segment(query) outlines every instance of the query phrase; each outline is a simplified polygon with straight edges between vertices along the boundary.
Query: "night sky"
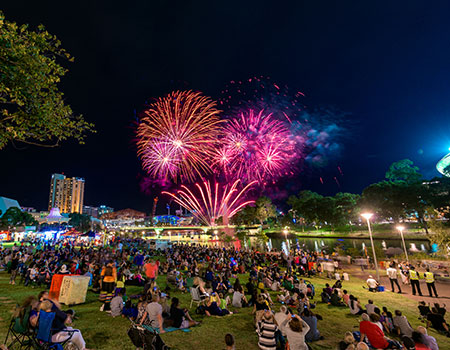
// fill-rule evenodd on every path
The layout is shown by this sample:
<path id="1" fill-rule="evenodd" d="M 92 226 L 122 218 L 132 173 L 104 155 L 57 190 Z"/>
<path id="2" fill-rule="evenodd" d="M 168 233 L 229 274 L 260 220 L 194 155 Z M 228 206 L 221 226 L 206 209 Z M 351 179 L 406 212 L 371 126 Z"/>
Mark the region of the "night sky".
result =
<path id="1" fill-rule="evenodd" d="M 61 86 L 72 109 L 96 125 L 97 133 L 89 136 L 84 145 L 69 141 L 54 149 L 17 145 L 0 151 L 0 195 L 17 199 L 21 205 L 47 209 L 50 175 L 55 172 L 86 178 L 85 205 L 105 204 L 118 209 L 129 207 L 147 212 L 151 211 L 153 195 L 143 195 L 139 188 L 139 174 L 143 174 L 132 139 L 136 111 L 141 110 L 145 102 L 179 88 L 199 90 L 218 100 L 223 87 L 231 80 L 243 80 L 255 75 L 262 75 L 306 93 L 304 103 L 309 107 L 334 106 L 350 115 L 344 123 L 348 131 L 343 141 L 341 155 L 330 160 L 327 167 L 307 171 L 298 179 L 304 189 L 311 189 L 327 195 L 342 191 L 359 193 L 369 184 L 383 179 L 386 169 L 392 162 L 405 158 L 413 159 L 426 177 L 438 176 L 435 164 L 450 148 L 450 7 L 449 1 L 371 1 L 285 1 L 202 1 L 26 1 L 16 0 L 0 5 L 8 20 L 35 26 L 41 23 L 61 40 L 64 48 L 75 57 L 75 62 L 65 64 L 70 69 Z M 333 179 L 334 175 L 339 179 L 340 188 Z M 164 205 L 159 205 L 158 212 L 164 212 Z M 345 175 L 338 174 L 337 165 Z"/>

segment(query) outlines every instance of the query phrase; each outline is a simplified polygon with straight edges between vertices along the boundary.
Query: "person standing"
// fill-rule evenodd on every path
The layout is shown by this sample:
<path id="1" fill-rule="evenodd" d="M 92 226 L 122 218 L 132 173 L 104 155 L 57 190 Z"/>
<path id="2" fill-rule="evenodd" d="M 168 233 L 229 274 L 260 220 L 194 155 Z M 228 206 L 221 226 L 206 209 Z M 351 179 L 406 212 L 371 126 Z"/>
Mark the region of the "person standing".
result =
<path id="1" fill-rule="evenodd" d="M 433 275 L 432 271 L 431 273 L 429 268 L 427 268 L 425 274 L 425 279 L 429 293 L 429 296 L 432 297 L 433 295 L 432 291 L 434 291 L 434 294 L 436 298 L 438 297 L 435 285 L 434 273 Z"/>
<path id="2" fill-rule="evenodd" d="M 103 303 L 99 311 L 110 311 L 110 303 L 113 297 L 115 286 L 117 279 L 117 271 L 112 262 L 108 262 L 107 265 L 102 268 L 101 275 L 102 280 L 100 297 L 99 298 Z"/>
<path id="3" fill-rule="evenodd" d="M 415 271 L 415 267 L 411 265 L 410 268 L 409 273 L 409 277 L 412 289 L 412 294 L 415 295 L 416 295 L 416 288 L 419 295 L 422 296 L 422 293 L 420 288 L 419 277 L 418 273 Z"/>
<path id="4" fill-rule="evenodd" d="M 10 269 L 11 273 L 10 280 L 9 284 L 15 285 L 15 279 L 17 275 L 18 271 L 19 262 L 19 258 L 18 253 L 11 253 L 14 254 L 11 261 Z"/>
<path id="5" fill-rule="evenodd" d="M 386 271 L 389 278 L 391 284 L 392 292 L 395 292 L 394 284 L 396 284 L 398 289 L 398 293 L 401 294 L 401 290 L 400 286 L 398 282 L 397 275 L 397 269 L 393 266 L 395 266 L 392 262 L 389 267 Z"/>

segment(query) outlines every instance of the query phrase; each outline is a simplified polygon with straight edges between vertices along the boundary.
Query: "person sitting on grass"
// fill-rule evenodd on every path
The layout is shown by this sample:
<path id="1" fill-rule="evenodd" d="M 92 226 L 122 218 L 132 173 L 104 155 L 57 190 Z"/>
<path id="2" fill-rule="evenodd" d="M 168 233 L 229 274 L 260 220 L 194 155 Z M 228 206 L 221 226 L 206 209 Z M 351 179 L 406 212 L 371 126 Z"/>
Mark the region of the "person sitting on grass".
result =
<path id="1" fill-rule="evenodd" d="M 233 296 L 232 303 L 233 307 L 241 308 L 244 307 L 248 306 L 248 303 L 246 298 L 244 294 L 243 295 L 243 290 L 241 286 L 238 286 L 239 289 L 234 291 Z"/>
<path id="2" fill-rule="evenodd" d="M 379 285 L 379 283 L 371 276 L 373 275 L 369 275 L 369 277 L 366 282 L 367 285 L 370 292 L 377 292 L 377 288 Z"/>
<path id="3" fill-rule="evenodd" d="M 398 335 L 403 336 L 411 337 L 413 332 L 413 330 L 411 326 L 406 317 L 406 316 L 402 315 L 402 312 L 399 310 L 395 310 L 395 315 L 393 318 L 393 324 L 395 328 Z"/>
<path id="4" fill-rule="evenodd" d="M 117 296 L 113 297 L 110 304 L 111 313 L 110 313 L 112 317 L 122 316 L 122 313 L 124 305 L 123 298 L 124 293 L 123 289 L 122 289 L 118 291 Z"/>
<path id="5" fill-rule="evenodd" d="M 422 334 L 423 344 L 430 348 L 432 350 L 439 350 L 439 348 L 436 339 L 428 334 L 426 328 L 422 326 L 418 326 L 416 331 Z"/>
<path id="6" fill-rule="evenodd" d="M 205 314 L 208 316 L 225 316 L 233 313 L 226 309 L 221 309 L 218 305 L 215 297 L 215 293 L 214 293 L 207 299 L 205 307 Z"/>
<path id="7" fill-rule="evenodd" d="M 365 340 L 366 336 L 371 345 L 376 349 L 400 349 L 401 345 L 397 342 L 393 340 L 386 337 L 385 336 L 382 329 L 375 323 L 371 322 L 369 317 L 365 312 L 362 316 L 362 320 L 360 323 L 360 337 L 361 341 Z"/>
<path id="8" fill-rule="evenodd" d="M 419 308 L 420 315 L 419 319 L 426 319 L 428 314 L 431 313 L 430 306 L 431 305 L 426 305 L 425 301 L 419 301 L 418 310 Z"/>
<path id="9" fill-rule="evenodd" d="M 225 341 L 226 349 L 224 350 L 235 350 L 235 339 L 233 335 L 229 333 L 225 335 Z"/>
<path id="10" fill-rule="evenodd" d="M 352 295 L 350 295 L 348 304 L 350 311 L 353 315 L 361 315 L 365 312 L 362 308 L 357 298 Z"/>
<path id="11" fill-rule="evenodd" d="M 318 320 L 322 320 L 322 317 L 320 315 L 316 315 L 309 309 L 304 309 L 303 314 L 302 312 L 301 318 L 307 323 L 310 328 L 305 337 L 305 338 L 307 342 L 311 342 L 319 340 L 324 339 L 324 337 L 320 335 L 320 331 L 319 331 L 317 326 Z"/>
<path id="12" fill-rule="evenodd" d="M 347 331 L 344 336 L 344 339 L 338 343 L 338 350 L 354 350 L 356 341 L 354 337 L 352 332 L 348 331 Z"/>
<path id="13" fill-rule="evenodd" d="M 330 299 L 330 301 L 331 305 L 340 307 L 344 306 L 345 308 L 346 304 L 345 303 L 341 301 L 341 296 L 340 298 L 339 293 L 337 289 L 335 289 Z"/>
<path id="14" fill-rule="evenodd" d="M 276 333 L 278 329 L 278 326 L 275 319 L 273 313 L 268 309 L 264 309 L 261 319 L 257 323 L 257 331 L 259 338 L 258 345 L 261 350 L 276 350 Z"/>
<path id="15" fill-rule="evenodd" d="M 306 345 L 305 338 L 306 334 L 309 332 L 310 328 L 308 324 L 302 319 L 297 315 L 288 315 L 284 322 L 282 324 L 285 329 L 286 334 L 288 341 L 290 350 L 308 350 L 308 346 Z"/>
<path id="16" fill-rule="evenodd" d="M 365 305 L 366 310 L 369 315 L 373 313 L 374 313 L 374 311 L 377 306 L 375 304 L 374 306 L 373 300 L 369 299 L 368 302 L 369 303 Z"/>
<path id="17" fill-rule="evenodd" d="M 444 334 L 450 337 L 449 328 L 444 318 L 438 311 L 434 306 L 431 310 L 431 313 L 427 315 L 427 329 L 431 326 L 436 330 L 442 334 Z"/>
<path id="18" fill-rule="evenodd" d="M 170 318 L 172 321 L 172 325 L 177 328 L 184 329 L 195 326 L 196 325 L 200 323 L 195 321 L 194 321 L 189 314 L 188 310 L 186 308 L 184 309 L 180 309 L 179 306 L 179 299 L 175 297 L 173 297 L 171 303 L 170 314 Z"/>
<path id="19" fill-rule="evenodd" d="M 151 302 L 147 304 L 145 311 L 140 321 L 140 325 L 147 324 L 157 330 L 160 334 L 165 333 L 163 326 L 162 307 L 159 303 L 160 299 L 160 295 L 156 293 L 152 295 Z"/>
<path id="20" fill-rule="evenodd" d="M 413 331 L 411 337 L 414 342 L 415 348 L 417 350 L 431 350 L 426 344 L 425 346 L 425 341 L 423 336 L 422 333 L 415 331 Z"/>

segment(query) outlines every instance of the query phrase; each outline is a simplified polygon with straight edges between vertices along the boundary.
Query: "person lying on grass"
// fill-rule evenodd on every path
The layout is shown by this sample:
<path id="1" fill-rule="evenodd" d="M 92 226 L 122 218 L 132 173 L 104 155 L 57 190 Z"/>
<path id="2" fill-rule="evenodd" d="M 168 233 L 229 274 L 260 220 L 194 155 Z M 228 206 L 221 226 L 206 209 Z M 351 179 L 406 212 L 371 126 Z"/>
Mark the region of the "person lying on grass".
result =
<path id="1" fill-rule="evenodd" d="M 211 296 L 206 301 L 205 310 L 205 314 L 208 316 L 225 316 L 229 314 L 233 314 L 233 313 L 226 309 L 221 309 L 218 305 L 216 299 L 216 294 L 214 291 Z"/>

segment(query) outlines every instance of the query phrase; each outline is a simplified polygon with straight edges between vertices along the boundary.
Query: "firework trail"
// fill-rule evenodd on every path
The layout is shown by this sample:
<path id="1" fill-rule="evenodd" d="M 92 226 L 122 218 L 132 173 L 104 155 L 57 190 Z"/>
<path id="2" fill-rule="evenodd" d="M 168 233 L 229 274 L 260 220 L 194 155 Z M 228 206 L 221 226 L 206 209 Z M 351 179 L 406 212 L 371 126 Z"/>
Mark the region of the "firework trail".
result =
<path id="1" fill-rule="evenodd" d="M 220 128 L 221 121 L 219 117 L 220 110 L 217 109 L 214 101 L 198 92 L 186 91 L 175 91 L 151 104 L 144 112 L 144 117 L 140 120 L 137 130 L 137 138 L 138 154 L 142 161 L 142 165 L 149 175 L 155 178 L 177 182 L 178 180 L 187 181 L 194 181 L 198 177 L 210 172 L 210 166 L 209 162 L 214 152 Z"/>
<path id="2" fill-rule="evenodd" d="M 170 196 L 175 202 L 191 212 L 193 216 L 203 223 L 208 226 L 215 226 L 217 220 L 221 217 L 228 219 L 234 216 L 240 210 L 247 205 L 255 202 L 252 200 L 244 200 L 244 196 L 249 189 L 257 182 L 255 181 L 251 182 L 244 187 L 239 191 L 237 188 L 241 180 L 236 180 L 231 186 L 227 185 L 223 186 L 221 192 L 217 182 L 213 187 L 209 181 L 203 181 L 203 188 L 199 183 L 195 183 L 196 191 L 190 190 L 187 186 L 182 185 L 180 190 L 176 191 L 176 194 L 164 191 L 162 193 Z"/>

